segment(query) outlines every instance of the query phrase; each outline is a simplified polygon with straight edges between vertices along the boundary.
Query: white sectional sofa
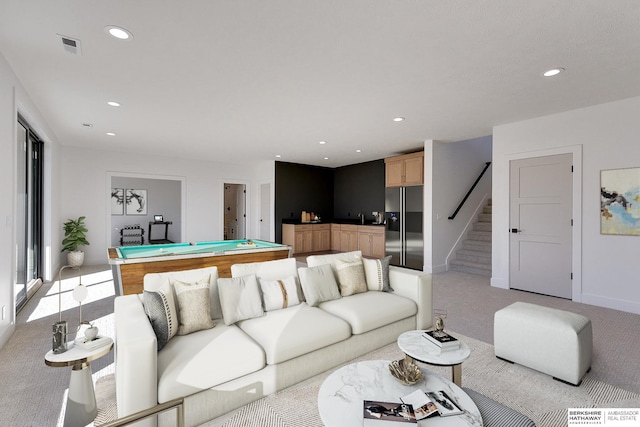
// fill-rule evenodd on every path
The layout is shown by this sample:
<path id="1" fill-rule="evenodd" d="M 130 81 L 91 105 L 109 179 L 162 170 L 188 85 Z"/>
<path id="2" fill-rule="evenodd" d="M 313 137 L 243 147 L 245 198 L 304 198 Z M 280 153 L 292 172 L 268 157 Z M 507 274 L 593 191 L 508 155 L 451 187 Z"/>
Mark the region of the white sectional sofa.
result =
<path id="1" fill-rule="evenodd" d="M 229 314 L 228 299 L 221 304 L 222 287 L 218 290 L 217 269 L 213 267 L 203 269 L 146 275 L 145 290 L 151 290 L 175 281 L 196 282 L 208 275 L 211 317 L 215 320 L 215 327 L 171 338 L 161 350 L 157 352 L 158 338 L 145 311 L 143 294 L 120 296 L 115 299 L 115 331 L 116 385 L 118 416 L 122 417 L 180 397 L 184 397 L 185 423 L 194 426 L 349 361 L 370 351 L 395 341 L 402 332 L 414 329 L 426 329 L 432 325 L 432 284 L 430 274 L 391 266 L 388 277 L 392 292 L 368 291 L 325 301 L 309 294 L 307 301 L 287 308 L 267 311 L 259 316 L 227 324 L 223 314 Z M 353 252 L 307 257 L 308 268 L 298 270 L 295 258 L 232 266 L 232 276 L 236 278 L 254 275 L 258 280 L 273 281 L 304 274 L 303 287 L 298 287 L 299 299 L 305 299 L 302 290 L 309 281 L 305 275 L 326 270 L 326 264 L 332 265 L 331 273 L 337 277 L 337 264 L 359 260 L 361 253 Z M 162 426 L 166 421 L 161 415 L 159 422 Z"/>

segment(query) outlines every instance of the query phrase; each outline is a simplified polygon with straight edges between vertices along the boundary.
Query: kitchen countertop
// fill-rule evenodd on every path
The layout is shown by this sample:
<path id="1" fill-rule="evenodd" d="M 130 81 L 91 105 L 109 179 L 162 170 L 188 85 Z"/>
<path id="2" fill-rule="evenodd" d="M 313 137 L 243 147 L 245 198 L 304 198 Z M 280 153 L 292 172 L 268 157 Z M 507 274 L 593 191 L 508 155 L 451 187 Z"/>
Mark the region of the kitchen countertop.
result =
<path id="1" fill-rule="evenodd" d="M 377 224 L 373 223 L 373 220 L 366 220 L 363 225 L 360 220 L 356 219 L 333 219 L 328 221 L 312 222 L 302 222 L 298 219 L 283 219 L 282 222 L 284 224 L 303 225 L 301 224 L 346 224 L 353 225 L 376 226 L 385 226 L 385 224 Z"/>

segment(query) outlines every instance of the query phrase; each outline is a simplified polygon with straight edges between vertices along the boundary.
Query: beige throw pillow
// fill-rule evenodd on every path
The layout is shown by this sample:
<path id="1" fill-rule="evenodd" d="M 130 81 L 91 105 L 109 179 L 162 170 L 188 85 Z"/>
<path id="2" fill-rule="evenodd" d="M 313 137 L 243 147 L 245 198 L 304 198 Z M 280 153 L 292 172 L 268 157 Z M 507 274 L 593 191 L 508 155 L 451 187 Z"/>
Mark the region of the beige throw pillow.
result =
<path id="1" fill-rule="evenodd" d="M 337 259 L 335 262 L 336 271 L 338 278 L 338 283 L 340 290 L 340 292 L 343 297 L 368 291 L 362 260 L 360 259 L 348 262 Z"/>
<path id="2" fill-rule="evenodd" d="M 179 320 L 178 335 L 186 335 L 200 330 L 209 329 L 216 325 L 211 318 L 210 299 L 208 278 L 204 283 L 197 282 L 195 283 L 185 283 L 175 279 L 173 284 L 176 294 L 179 312 Z"/>
<path id="3" fill-rule="evenodd" d="M 230 325 L 242 320 L 263 316 L 264 312 L 257 279 L 255 274 L 231 278 L 218 278 L 218 287 L 223 315 L 224 323 Z"/>

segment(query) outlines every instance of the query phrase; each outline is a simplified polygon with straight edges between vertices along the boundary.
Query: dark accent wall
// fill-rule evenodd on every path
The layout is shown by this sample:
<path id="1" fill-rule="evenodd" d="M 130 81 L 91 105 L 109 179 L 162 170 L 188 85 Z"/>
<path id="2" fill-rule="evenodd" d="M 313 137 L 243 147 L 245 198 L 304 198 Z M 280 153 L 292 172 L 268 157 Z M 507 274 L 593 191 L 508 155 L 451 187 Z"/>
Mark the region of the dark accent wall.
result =
<path id="1" fill-rule="evenodd" d="M 385 168 L 384 159 L 341 167 L 334 169 L 334 204 L 333 217 L 337 219 L 357 219 L 357 213 L 364 213 L 367 220 L 373 220 L 372 211 L 384 211 L 385 205 Z"/>
<path id="2" fill-rule="evenodd" d="M 300 221 L 301 210 L 316 213 L 324 222 L 334 219 L 357 219 L 357 214 L 361 212 L 365 214 L 367 220 L 373 220 L 372 211 L 384 211 L 385 183 L 385 172 L 384 159 L 341 167 L 336 169 L 284 162 L 275 162 L 275 241 L 282 243 L 282 221 Z"/>
<path id="3" fill-rule="evenodd" d="M 282 242 L 282 220 L 301 220 L 301 211 L 315 212 L 322 220 L 331 218 L 333 211 L 334 184 L 333 177 L 333 169 L 329 168 L 284 162 L 275 162 L 275 242 Z"/>

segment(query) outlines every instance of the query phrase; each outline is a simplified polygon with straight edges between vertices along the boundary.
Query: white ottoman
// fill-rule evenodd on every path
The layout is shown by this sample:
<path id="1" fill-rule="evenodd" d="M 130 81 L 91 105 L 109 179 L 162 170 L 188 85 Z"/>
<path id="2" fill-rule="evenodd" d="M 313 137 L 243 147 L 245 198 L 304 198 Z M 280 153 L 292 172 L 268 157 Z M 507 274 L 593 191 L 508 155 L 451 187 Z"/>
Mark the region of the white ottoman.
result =
<path id="1" fill-rule="evenodd" d="M 592 355 L 592 325 L 589 319 L 579 314 L 522 302 L 516 302 L 496 312 L 494 316 L 494 341 L 495 355 L 499 358 L 531 368 L 550 375 L 555 379 L 575 385 L 580 385 L 582 378 L 591 367 Z"/>

